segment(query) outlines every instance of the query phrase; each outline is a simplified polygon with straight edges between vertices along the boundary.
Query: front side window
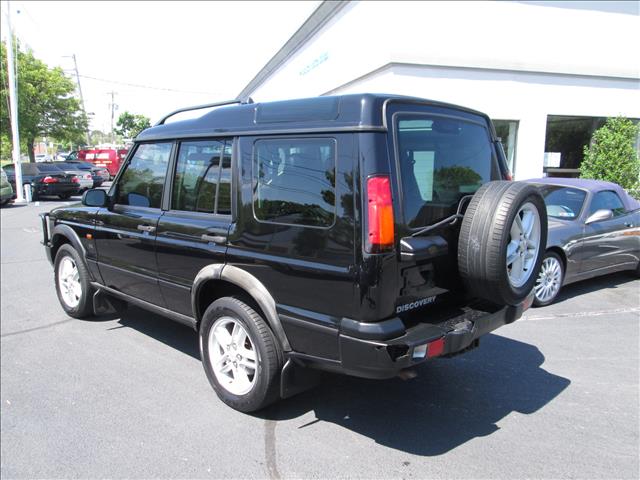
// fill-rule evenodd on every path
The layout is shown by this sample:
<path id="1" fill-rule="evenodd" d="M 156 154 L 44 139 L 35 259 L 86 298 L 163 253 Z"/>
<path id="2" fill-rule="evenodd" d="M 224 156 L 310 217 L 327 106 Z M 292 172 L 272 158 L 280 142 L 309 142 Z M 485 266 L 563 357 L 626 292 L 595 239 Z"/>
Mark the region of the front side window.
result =
<path id="1" fill-rule="evenodd" d="M 336 150 L 335 140 L 327 138 L 295 139 L 259 140 L 255 142 L 253 164 L 254 214 L 259 221 L 320 227 L 330 227 L 335 221 L 335 184 Z"/>
<path id="2" fill-rule="evenodd" d="M 157 208 L 161 207 L 162 192 L 172 145 L 168 143 L 160 143 L 156 144 L 140 144 L 118 181 L 116 192 L 116 204 L 142 207 Z"/>
<path id="3" fill-rule="evenodd" d="M 231 214 L 230 174 L 231 162 L 231 143 L 217 140 L 207 140 L 205 141 L 181 142 L 179 151 L 173 187 L 172 209 L 177 210 L 208 213 Z"/>
<path id="4" fill-rule="evenodd" d="M 589 215 L 590 215 L 601 209 L 613 210 L 614 217 L 622 215 L 626 213 L 624 205 L 618 195 L 612 191 L 603 191 L 596 193 L 592 201 Z"/>
<path id="5" fill-rule="evenodd" d="M 398 115 L 395 124 L 396 128 L 405 221 L 409 227 L 420 227 L 434 222 L 451 214 L 463 196 L 471 195 L 483 184 L 491 180 L 499 180 L 500 176 L 487 128 L 479 124 L 461 119 L 437 116 L 404 114 Z"/>

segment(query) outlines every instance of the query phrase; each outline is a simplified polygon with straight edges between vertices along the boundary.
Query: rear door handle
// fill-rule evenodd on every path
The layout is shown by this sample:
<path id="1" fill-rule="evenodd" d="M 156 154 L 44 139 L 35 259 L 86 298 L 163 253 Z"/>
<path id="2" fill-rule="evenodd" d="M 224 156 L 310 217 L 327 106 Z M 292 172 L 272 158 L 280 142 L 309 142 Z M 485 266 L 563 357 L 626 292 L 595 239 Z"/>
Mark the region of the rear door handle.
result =
<path id="1" fill-rule="evenodd" d="M 155 232 L 156 228 L 155 226 L 145 225 L 138 225 L 137 228 L 140 231 L 151 233 Z"/>
<path id="2" fill-rule="evenodd" d="M 206 241 L 208 242 L 212 242 L 217 244 L 221 244 L 226 243 L 227 239 L 225 236 L 215 235 L 202 234 L 201 238 Z"/>

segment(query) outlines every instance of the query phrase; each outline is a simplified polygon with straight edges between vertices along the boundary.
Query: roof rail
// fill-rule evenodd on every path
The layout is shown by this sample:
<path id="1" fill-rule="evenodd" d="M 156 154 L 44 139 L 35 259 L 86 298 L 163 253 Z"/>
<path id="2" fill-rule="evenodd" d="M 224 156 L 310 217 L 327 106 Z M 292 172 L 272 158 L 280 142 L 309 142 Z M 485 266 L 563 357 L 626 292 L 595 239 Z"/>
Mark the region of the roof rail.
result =
<path id="1" fill-rule="evenodd" d="M 233 104 L 249 104 L 254 103 L 251 97 L 244 100 L 238 99 L 234 99 L 230 100 L 195 106 L 178 109 L 166 115 L 159 120 L 154 126 L 163 125 L 166 120 L 172 116 L 183 112 L 202 109 Z"/>

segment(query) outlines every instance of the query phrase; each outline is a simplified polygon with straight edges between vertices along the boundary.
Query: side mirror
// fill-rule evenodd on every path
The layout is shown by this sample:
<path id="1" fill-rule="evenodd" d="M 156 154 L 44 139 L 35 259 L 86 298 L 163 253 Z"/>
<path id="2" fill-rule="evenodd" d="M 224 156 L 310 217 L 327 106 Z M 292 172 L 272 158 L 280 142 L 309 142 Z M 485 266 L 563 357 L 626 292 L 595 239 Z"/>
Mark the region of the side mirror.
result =
<path id="1" fill-rule="evenodd" d="M 108 207 L 108 198 L 107 194 L 104 190 L 100 189 L 89 189 L 83 194 L 82 199 L 82 205 L 92 207 Z"/>
<path id="2" fill-rule="evenodd" d="M 590 224 L 596 222 L 607 220 L 613 218 L 613 211 L 609 209 L 599 209 L 591 215 L 586 219 L 585 224 Z"/>

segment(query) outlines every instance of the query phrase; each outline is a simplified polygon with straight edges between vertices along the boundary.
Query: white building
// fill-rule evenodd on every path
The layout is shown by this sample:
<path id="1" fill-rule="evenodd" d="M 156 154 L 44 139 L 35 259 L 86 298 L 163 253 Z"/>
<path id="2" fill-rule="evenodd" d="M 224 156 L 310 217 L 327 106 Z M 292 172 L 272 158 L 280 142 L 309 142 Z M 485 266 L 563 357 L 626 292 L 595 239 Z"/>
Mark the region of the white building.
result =
<path id="1" fill-rule="evenodd" d="M 638 2 L 584 2 L 578 1 L 528 2 L 395 2 L 354 1 L 350 2 L 323 2 L 291 38 L 240 93 L 241 97 L 251 96 L 255 101 L 262 101 L 357 92 L 392 93 L 422 97 L 472 107 L 491 116 L 503 141 L 515 178 L 524 179 L 549 174 L 573 175 L 582 157 L 582 146 L 588 142 L 593 130 L 612 115 L 640 119 L 640 19 Z M 545 152 L 558 152 L 547 156 L 547 166 L 560 168 L 545 168 Z"/>

